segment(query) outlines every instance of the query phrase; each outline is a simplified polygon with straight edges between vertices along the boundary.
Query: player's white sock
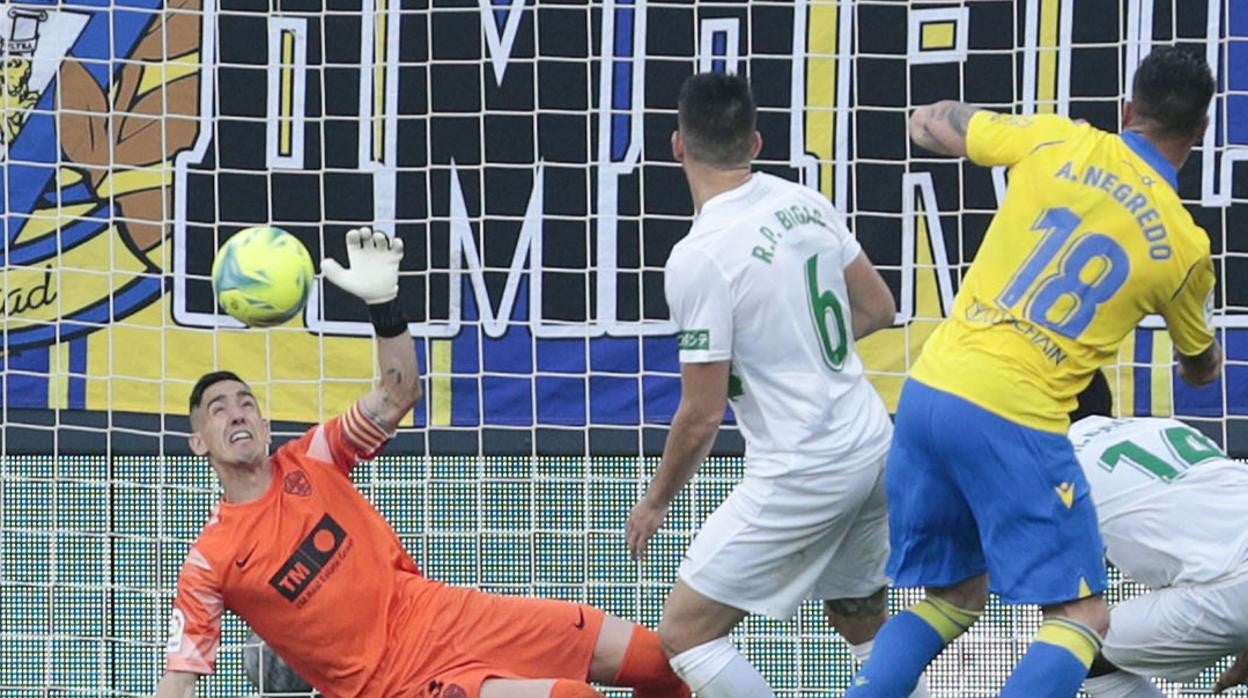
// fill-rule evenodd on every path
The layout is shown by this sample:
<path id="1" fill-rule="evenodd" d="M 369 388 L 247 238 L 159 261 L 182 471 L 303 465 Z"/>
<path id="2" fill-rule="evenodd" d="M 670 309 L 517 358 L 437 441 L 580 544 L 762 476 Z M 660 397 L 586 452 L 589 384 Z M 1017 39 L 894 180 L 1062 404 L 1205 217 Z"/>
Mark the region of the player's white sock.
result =
<path id="1" fill-rule="evenodd" d="M 1165 698 L 1165 694 L 1161 692 L 1153 682 L 1146 678 L 1138 675 L 1122 671 L 1116 671 L 1111 673 L 1086 679 L 1084 683 L 1084 689 L 1093 698 Z"/>
<path id="2" fill-rule="evenodd" d="M 670 663 L 673 669 L 700 698 L 774 698 L 774 693 L 759 673 L 737 650 L 729 639 L 724 637 L 700 645 L 671 658 Z"/>
<path id="3" fill-rule="evenodd" d="M 874 644 L 873 639 L 857 645 L 847 643 L 852 654 L 859 665 L 864 664 L 870 657 Z M 926 676 L 924 672 L 920 677 L 915 689 L 909 696 L 909 698 L 932 698 L 927 686 Z"/>

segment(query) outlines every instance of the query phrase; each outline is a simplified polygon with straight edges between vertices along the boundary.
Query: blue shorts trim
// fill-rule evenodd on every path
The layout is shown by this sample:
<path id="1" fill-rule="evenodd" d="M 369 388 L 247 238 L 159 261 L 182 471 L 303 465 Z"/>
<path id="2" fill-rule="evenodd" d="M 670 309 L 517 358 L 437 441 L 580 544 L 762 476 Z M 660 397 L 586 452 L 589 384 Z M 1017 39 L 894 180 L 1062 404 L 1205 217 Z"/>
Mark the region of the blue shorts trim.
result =
<path id="1" fill-rule="evenodd" d="M 909 379 L 903 388 L 886 473 L 889 495 L 891 556 L 887 571 L 899 587 L 946 586 L 987 573 L 990 589 L 1008 603 L 1049 605 L 1103 592 L 1107 585 L 1102 541 L 1089 488 L 1069 440 L 1063 435 L 1029 428 L 996 415 L 964 399 Z"/>

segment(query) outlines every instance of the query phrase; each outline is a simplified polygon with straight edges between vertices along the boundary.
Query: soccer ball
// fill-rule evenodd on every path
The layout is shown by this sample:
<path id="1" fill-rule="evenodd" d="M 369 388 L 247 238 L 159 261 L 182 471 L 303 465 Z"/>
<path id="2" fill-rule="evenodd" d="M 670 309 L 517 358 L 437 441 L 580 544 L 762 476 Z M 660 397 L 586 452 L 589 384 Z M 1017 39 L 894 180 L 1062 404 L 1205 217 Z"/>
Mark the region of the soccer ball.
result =
<path id="1" fill-rule="evenodd" d="M 262 327 L 282 324 L 300 313 L 306 303 L 314 278 L 312 259 L 306 247 L 294 236 L 278 228 L 266 226 L 246 228 L 228 239 L 216 255 L 212 268 L 212 279 L 215 297 L 228 314 L 249 326 Z"/>

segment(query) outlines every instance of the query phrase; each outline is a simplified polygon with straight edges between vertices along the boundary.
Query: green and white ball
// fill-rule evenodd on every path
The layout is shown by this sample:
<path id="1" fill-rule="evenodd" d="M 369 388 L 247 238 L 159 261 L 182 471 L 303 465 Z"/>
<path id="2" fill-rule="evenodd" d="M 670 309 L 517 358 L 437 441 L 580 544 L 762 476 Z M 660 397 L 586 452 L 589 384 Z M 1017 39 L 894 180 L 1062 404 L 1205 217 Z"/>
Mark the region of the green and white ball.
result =
<path id="1" fill-rule="evenodd" d="M 229 315 L 252 327 L 266 327 L 285 323 L 301 312 L 307 300 L 314 278 L 313 262 L 307 248 L 294 236 L 276 227 L 257 226 L 245 229 L 229 238 L 216 255 L 212 269 L 213 289 L 218 302 Z"/>

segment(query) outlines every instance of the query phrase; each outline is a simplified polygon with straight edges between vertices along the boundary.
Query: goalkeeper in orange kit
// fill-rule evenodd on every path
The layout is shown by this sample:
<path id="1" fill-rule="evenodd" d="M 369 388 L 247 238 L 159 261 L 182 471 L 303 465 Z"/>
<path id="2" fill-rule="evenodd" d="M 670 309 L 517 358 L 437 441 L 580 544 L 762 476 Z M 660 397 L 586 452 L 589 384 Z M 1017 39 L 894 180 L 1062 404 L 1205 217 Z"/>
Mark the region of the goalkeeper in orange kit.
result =
<path id="1" fill-rule="evenodd" d="M 214 672 L 223 612 L 228 609 L 243 618 L 296 671 L 327 697 L 516 698 L 580 698 L 600 695 L 588 682 L 634 687 L 636 697 L 687 698 L 690 690 L 672 673 L 655 633 L 590 606 L 558 601 L 498 596 L 443 584 L 423 576 L 391 527 L 353 485 L 348 475 L 359 459 L 374 457 L 422 395 L 415 348 L 397 301 L 401 241 L 363 227 L 347 234 L 349 270 L 328 259 L 322 264 L 327 280 L 368 302 L 382 374 L 381 383 L 349 409 L 269 454 L 270 431 L 247 384 L 231 372 L 208 373 L 197 382 L 190 399 L 192 452 L 208 458 L 225 492 L 183 563 L 171 619 L 166 672 L 158 687 L 157 698 L 192 696 L 197 676 Z"/>

